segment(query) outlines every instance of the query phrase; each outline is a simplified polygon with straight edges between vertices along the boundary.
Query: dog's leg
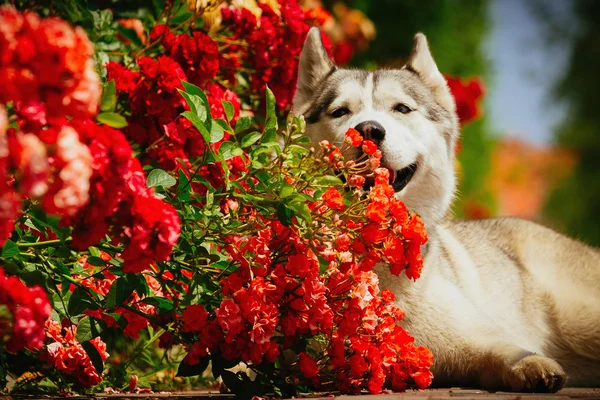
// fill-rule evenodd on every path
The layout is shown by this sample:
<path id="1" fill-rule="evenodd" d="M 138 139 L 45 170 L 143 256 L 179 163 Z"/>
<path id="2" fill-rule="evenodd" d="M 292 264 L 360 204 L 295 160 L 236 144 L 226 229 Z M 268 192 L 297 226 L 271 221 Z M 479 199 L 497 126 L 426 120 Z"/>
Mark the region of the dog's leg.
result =
<path id="1" fill-rule="evenodd" d="M 567 377 L 563 369 L 557 362 L 550 358 L 535 354 L 512 345 L 498 345 L 483 354 L 480 360 L 475 363 L 480 367 L 479 382 L 483 389 L 494 391 L 533 392 L 553 393 L 561 389 L 565 384 Z"/>

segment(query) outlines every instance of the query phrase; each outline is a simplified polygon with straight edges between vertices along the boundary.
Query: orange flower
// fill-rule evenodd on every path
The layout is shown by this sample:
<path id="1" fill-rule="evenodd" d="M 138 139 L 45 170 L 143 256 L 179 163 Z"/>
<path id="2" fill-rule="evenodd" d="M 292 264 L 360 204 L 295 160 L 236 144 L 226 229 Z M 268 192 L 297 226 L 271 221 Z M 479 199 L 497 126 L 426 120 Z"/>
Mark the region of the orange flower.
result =
<path id="1" fill-rule="evenodd" d="M 420 244 L 425 244 L 428 239 L 426 230 L 424 224 L 421 219 L 418 215 L 414 215 L 407 224 L 402 227 L 402 233 L 406 239 L 411 240 L 416 240 Z"/>
<path id="2" fill-rule="evenodd" d="M 348 183 L 349 181 L 350 185 L 360 188 L 364 187 L 365 179 L 363 176 L 359 175 L 353 175 L 348 178 Z"/>
<path id="3" fill-rule="evenodd" d="M 377 222 L 381 222 L 385 221 L 387 216 L 387 212 L 386 207 L 379 202 L 373 202 L 368 204 L 367 209 L 367 217 L 370 221 Z"/>
<path id="4" fill-rule="evenodd" d="M 378 150 L 377 145 L 373 142 L 369 140 L 364 140 L 362 147 L 363 152 L 367 154 L 368 155 L 373 155 Z"/>
<path id="5" fill-rule="evenodd" d="M 358 147 L 363 143 L 363 139 L 361 135 L 357 130 L 353 128 L 349 128 L 345 135 L 345 141 L 350 144 L 354 147 Z"/>
<path id="6" fill-rule="evenodd" d="M 333 187 L 331 187 L 323 194 L 322 198 L 325 203 L 329 208 L 340 211 L 344 211 L 346 207 L 343 202 L 343 198 L 339 191 Z"/>

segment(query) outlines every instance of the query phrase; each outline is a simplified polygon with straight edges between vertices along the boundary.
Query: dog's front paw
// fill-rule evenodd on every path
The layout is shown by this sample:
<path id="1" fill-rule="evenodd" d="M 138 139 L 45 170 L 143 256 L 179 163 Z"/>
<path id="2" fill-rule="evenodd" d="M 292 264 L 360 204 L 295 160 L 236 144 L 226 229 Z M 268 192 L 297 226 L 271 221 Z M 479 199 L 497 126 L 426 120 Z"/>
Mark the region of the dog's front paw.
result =
<path id="1" fill-rule="evenodd" d="M 513 392 L 533 392 L 554 393 L 561 389 L 565 384 L 567 376 L 561 366 L 555 361 L 546 357 L 535 355 L 530 355 L 516 362 L 509 370 L 504 373 L 503 379 L 506 386 Z"/>

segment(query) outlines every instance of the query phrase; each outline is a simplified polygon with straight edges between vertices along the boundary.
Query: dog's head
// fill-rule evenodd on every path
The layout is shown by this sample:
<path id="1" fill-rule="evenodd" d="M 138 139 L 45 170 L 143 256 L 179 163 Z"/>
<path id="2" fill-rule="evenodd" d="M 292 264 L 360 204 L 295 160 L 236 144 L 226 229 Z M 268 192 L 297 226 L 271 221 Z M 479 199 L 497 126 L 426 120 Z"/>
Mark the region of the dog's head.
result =
<path id="1" fill-rule="evenodd" d="M 419 33 L 414 37 L 414 49 L 407 64 L 399 70 L 379 70 L 371 72 L 338 68 L 331 61 L 322 44 L 320 32 L 317 28 L 311 28 L 301 54 L 296 95 L 293 101 L 293 112 L 297 115 L 304 115 L 307 125 L 306 132 L 314 141 L 327 140 L 341 147 L 346 131 L 351 127 L 357 129 L 364 137 L 377 143 L 383 155 L 382 164 L 390 170 L 396 195 L 410 209 L 419 213 L 427 224 L 433 223 L 443 218 L 451 203 L 455 188 L 454 161 L 454 150 L 458 135 L 458 125 L 454 100 L 444 79 L 431 56 L 425 36 Z M 358 157 L 360 150 L 355 154 L 345 154 L 351 157 Z"/>

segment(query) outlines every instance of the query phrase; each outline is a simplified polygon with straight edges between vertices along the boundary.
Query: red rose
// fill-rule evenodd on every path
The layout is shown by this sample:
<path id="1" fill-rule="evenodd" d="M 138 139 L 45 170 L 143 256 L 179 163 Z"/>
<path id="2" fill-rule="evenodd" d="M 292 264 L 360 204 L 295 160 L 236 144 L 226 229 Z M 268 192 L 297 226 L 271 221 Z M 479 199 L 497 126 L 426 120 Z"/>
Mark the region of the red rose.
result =
<path id="1" fill-rule="evenodd" d="M 201 304 L 195 304 L 189 306 L 183 311 L 182 315 L 182 319 L 184 323 L 183 328 L 184 332 L 197 332 L 201 330 L 206 324 L 208 316 L 207 312 Z"/>
<path id="2" fill-rule="evenodd" d="M 311 379 L 317 377 L 319 372 L 319 368 L 317 362 L 312 359 L 307 353 L 303 352 L 299 354 L 298 362 L 299 360 L 299 366 L 302 373 L 307 379 Z"/>

